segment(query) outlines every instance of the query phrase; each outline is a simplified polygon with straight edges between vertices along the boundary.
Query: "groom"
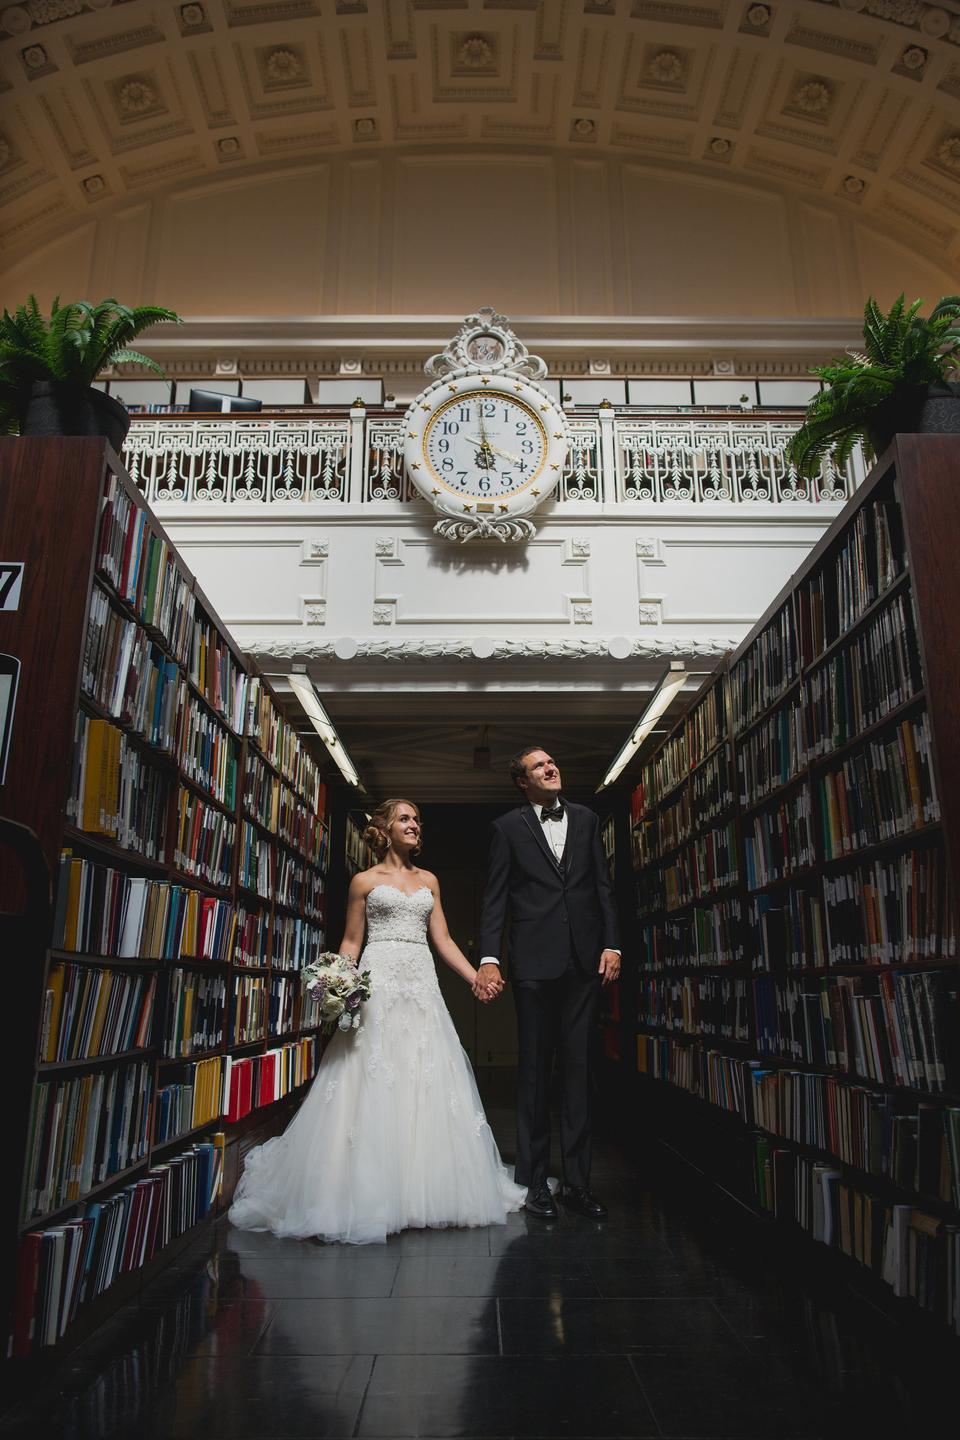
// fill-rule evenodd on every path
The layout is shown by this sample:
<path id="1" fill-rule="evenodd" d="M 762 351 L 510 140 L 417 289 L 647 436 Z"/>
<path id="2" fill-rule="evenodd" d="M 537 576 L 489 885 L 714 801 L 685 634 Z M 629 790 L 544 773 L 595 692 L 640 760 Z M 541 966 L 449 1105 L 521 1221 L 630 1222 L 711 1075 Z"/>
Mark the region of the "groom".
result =
<path id="1" fill-rule="evenodd" d="M 621 967 L 615 903 L 595 813 L 562 799 L 560 771 L 546 750 L 529 746 L 513 758 L 509 773 L 524 799 L 520 807 L 494 821 L 480 928 L 480 956 L 477 986 L 495 994 L 500 989 L 499 957 L 508 908 L 510 915 L 510 973 L 518 1020 L 519 1062 L 516 1182 L 528 1186 L 525 1209 L 534 1216 L 555 1220 L 558 1208 L 547 1183 L 550 1142 L 549 1084 L 554 1050 L 559 1049 L 562 1073 L 561 1142 L 564 1182 L 560 1197 L 567 1206 L 593 1219 L 604 1218 L 607 1208 L 590 1192 L 591 1128 L 591 1056 L 601 986 L 617 978 Z"/>

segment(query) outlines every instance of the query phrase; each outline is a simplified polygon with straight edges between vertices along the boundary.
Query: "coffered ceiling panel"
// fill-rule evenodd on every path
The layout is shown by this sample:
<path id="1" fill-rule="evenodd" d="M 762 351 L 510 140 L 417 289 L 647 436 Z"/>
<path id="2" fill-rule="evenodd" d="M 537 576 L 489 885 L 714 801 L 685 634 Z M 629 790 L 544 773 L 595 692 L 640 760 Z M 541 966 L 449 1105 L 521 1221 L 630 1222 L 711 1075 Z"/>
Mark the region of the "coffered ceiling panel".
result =
<path id="1" fill-rule="evenodd" d="M 0 247 L 17 255 L 94 214 L 120 208 L 128 195 L 173 190 L 198 176 L 250 176 L 337 153 L 367 155 L 402 149 L 492 147 L 628 155 L 728 182 L 747 179 L 822 199 L 929 253 L 960 258 L 960 0 L 555 0 L 184 0 L 23 0 L 0 9 L 0 85 L 5 101 L 0 126 Z"/>

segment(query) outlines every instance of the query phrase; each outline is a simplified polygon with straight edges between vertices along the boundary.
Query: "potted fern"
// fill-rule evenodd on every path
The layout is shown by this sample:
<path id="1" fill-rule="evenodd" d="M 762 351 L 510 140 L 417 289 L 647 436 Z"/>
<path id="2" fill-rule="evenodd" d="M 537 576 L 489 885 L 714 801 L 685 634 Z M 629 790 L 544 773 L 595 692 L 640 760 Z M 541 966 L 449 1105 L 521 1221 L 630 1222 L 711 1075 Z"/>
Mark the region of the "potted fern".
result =
<path id="1" fill-rule="evenodd" d="M 903 293 L 885 316 L 872 296 L 864 310 L 864 349 L 811 370 L 827 385 L 808 405 L 804 422 L 786 447 L 786 457 L 802 475 L 815 479 L 826 456 L 831 455 L 838 468 L 843 468 L 859 440 L 874 457 L 881 454 L 897 433 L 960 432 L 960 388 L 950 380 L 960 363 L 960 295 L 943 297 L 925 319 L 919 313 L 923 300 L 917 300 L 907 307 Z"/>
<path id="2" fill-rule="evenodd" d="M 162 376 L 164 371 L 149 357 L 129 347 L 130 342 L 152 325 L 163 322 L 181 323 L 175 312 L 156 306 L 127 307 L 110 298 L 94 305 L 82 300 L 61 306 L 55 298 L 48 318 L 43 315 L 33 294 L 11 314 L 5 310 L 0 325 L 0 433 L 28 435 L 104 435 L 118 452 L 121 448 L 130 422 L 125 406 L 91 386 L 99 373 L 110 366 L 137 363 Z"/>

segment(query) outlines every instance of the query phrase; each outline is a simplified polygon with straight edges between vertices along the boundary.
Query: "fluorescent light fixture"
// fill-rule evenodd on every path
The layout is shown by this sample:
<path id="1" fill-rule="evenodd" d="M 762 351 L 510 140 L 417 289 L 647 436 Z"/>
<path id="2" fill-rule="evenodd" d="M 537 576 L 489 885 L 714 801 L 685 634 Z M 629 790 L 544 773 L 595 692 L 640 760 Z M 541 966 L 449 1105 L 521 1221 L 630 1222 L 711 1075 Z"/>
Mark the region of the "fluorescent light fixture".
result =
<path id="1" fill-rule="evenodd" d="M 631 735 L 618 754 L 597 789 L 597 794 L 615 782 L 646 738 L 655 729 L 656 723 L 690 678 L 700 678 L 700 672 L 689 672 L 684 669 L 682 662 L 673 661 L 654 692 Z"/>
<path id="2" fill-rule="evenodd" d="M 303 709 L 347 783 L 361 790 L 364 788 L 354 767 L 332 723 L 319 698 L 312 682 L 306 674 L 291 673 L 287 678 Z"/>

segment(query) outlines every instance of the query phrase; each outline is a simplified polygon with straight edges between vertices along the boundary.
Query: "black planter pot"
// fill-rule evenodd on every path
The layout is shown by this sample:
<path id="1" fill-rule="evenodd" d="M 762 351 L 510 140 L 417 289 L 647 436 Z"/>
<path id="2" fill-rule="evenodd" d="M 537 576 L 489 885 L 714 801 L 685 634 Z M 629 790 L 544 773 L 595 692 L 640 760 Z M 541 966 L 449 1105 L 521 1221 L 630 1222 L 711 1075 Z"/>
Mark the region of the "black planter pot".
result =
<path id="1" fill-rule="evenodd" d="M 26 397 L 20 416 L 20 433 L 24 436 L 101 436 L 107 439 L 116 452 L 120 454 L 130 423 L 129 413 L 122 404 L 100 391 L 72 382 L 36 381 Z"/>
<path id="2" fill-rule="evenodd" d="M 946 382 L 921 390 L 910 390 L 894 396 L 878 413 L 875 420 L 866 430 L 875 454 L 880 456 L 898 433 L 960 433 L 960 384 Z"/>

